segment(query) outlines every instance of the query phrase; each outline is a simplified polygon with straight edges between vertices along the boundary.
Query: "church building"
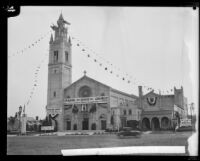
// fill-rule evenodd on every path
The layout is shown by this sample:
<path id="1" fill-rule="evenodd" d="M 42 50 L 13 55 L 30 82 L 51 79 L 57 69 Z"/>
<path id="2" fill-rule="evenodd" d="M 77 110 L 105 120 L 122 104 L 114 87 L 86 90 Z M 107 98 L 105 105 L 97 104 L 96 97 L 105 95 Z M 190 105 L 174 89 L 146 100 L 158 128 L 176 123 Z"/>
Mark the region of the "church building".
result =
<path id="1" fill-rule="evenodd" d="M 187 117 L 187 100 L 183 94 L 183 87 L 179 89 L 174 88 L 174 94 L 168 95 L 164 95 L 158 94 L 153 91 L 143 95 L 142 86 L 138 86 L 139 93 L 139 97 L 135 95 L 122 92 L 87 76 L 85 70 L 83 76 L 78 80 L 72 83 L 72 59 L 73 55 L 72 50 L 72 44 L 70 36 L 68 36 L 68 28 L 69 22 L 65 21 L 61 13 L 56 25 L 51 26 L 54 32 L 54 37 L 52 34 L 49 43 L 50 52 L 49 50 L 48 79 L 47 103 L 46 110 L 47 114 L 51 119 L 53 124 L 57 131 L 78 130 L 104 130 L 110 128 L 115 130 L 126 126 L 134 128 L 139 128 L 146 130 L 169 129 L 173 127 L 174 120 Z"/>
<path id="2" fill-rule="evenodd" d="M 61 13 L 56 25 L 51 26 L 55 34 L 51 36 L 49 44 L 50 48 L 49 56 L 48 73 L 48 85 L 47 104 L 46 108 L 47 114 L 52 120 L 58 131 L 75 130 L 104 130 L 108 128 L 117 129 L 124 126 L 136 126 L 135 122 L 139 122 L 141 111 L 135 103 L 138 97 L 134 95 L 128 94 L 115 89 L 111 87 L 86 76 L 86 71 L 84 71 L 84 75 L 78 80 L 72 83 L 72 46 L 71 39 L 68 35 L 68 27 L 65 25 L 70 25 L 70 23 L 64 20 L 64 19 Z"/>
<path id="3" fill-rule="evenodd" d="M 155 93 L 153 90 L 148 93 L 144 95 L 143 96 L 142 86 L 139 86 L 139 97 L 137 101 L 138 101 L 138 108 L 142 110 L 141 115 L 140 125 L 141 129 L 146 130 L 166 130 L 173 129 L 175 125 L 173 124 L 178 124 L 178 122 L 181 119 L 187 118 L 187 110 L 188 112 L 187 105 L 187 99 L 184 95 L 182 86 L 181 89 L 176 89 L 174 86 L 174 94 L 167 95 L 163 95 Z"/>

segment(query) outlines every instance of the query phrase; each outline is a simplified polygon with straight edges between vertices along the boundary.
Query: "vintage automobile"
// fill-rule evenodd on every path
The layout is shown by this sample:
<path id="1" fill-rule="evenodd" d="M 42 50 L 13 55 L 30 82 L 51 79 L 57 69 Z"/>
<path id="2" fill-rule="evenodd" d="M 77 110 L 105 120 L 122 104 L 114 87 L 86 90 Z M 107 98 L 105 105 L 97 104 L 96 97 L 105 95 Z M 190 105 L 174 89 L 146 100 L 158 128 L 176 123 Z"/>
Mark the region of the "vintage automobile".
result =
<path id="1" fill-rule="evenodd" d="M 188 131 L 195 131 L 193 127 L 191 126 L 181 126 L 180 128 L 179 126 L 176 130 L 177 132 Z"/>
<path id="2" fill-rule="evenodd" d="M 141 137 L 142 132 L 138 130 L 134 130 L 130 127 L 123 127 L 117 134 L 117 135 L 119 138 L 132 137 L 137 138 Z"/>

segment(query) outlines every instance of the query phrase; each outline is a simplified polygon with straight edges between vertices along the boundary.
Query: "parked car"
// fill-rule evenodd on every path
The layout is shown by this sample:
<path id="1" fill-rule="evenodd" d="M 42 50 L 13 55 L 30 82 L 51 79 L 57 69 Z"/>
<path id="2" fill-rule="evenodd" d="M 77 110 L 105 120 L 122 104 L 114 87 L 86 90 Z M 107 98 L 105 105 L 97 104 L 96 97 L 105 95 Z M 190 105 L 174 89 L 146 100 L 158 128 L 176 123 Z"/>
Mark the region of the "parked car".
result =
<path id="1" fill-rule="evenodd" d="M 130 127 L 123 127 L 117 134 L 118 137 L 120 138 L 129 137 L 133 137 L 137 138 L 141 137 L 142 132 L 138 130 L 134 130 Z"/>
<path id="2" fill-rule="evenodd" d="M 106 132 L 110 132 L 110 133 L 119 131 L 116 129 L 108 128 L 104 131 Z"/>
<path id="3" fill-rule="evenodd" d="M 176 131 L 180 132 L 183 131 L 193 131 L 194 130 L 192 126 L 180 126 L 182 127 L 178 127 Z"/>

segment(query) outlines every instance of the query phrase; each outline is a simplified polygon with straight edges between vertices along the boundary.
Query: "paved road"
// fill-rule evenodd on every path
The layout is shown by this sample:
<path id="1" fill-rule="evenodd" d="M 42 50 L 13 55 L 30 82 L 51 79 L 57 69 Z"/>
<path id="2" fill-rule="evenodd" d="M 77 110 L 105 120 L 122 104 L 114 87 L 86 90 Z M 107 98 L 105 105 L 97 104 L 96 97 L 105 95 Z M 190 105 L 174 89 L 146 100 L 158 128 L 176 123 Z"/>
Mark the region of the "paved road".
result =
<path id="1" fill-rule="evenodd" d="M 68 149 L 91 148 L 113 147 L 128 146 L 186 146 L 188 137 L 193 133 L 189 132 L 178 132 L 176 133 L 164 133 L 148 134 L 144 134 L 139 138 L 128 138 L 120 139 L 115 135 L 107 135 L 77 136 L 23 136 L 7 137 L 7 154 L 10 155 L 50 155 L 61 155 L 61 149 Z"/>

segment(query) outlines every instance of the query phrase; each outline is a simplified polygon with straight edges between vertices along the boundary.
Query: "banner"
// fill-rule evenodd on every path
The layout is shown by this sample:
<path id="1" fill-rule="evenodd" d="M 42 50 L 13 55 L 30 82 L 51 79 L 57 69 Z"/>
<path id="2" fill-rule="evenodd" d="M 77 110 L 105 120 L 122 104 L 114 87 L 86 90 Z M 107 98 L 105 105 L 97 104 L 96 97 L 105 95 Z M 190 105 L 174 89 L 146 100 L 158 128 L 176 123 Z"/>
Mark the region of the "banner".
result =
<path id="1" fill-rule="evenodd" d="M 69 98 L 65 99 L 64 104 L 78 104 L 93 103 L 107 103 L 108 101 L 108 97 L 106 96 L 101 96 L 97 97 L 89 97 L 75 98 Z"/>

